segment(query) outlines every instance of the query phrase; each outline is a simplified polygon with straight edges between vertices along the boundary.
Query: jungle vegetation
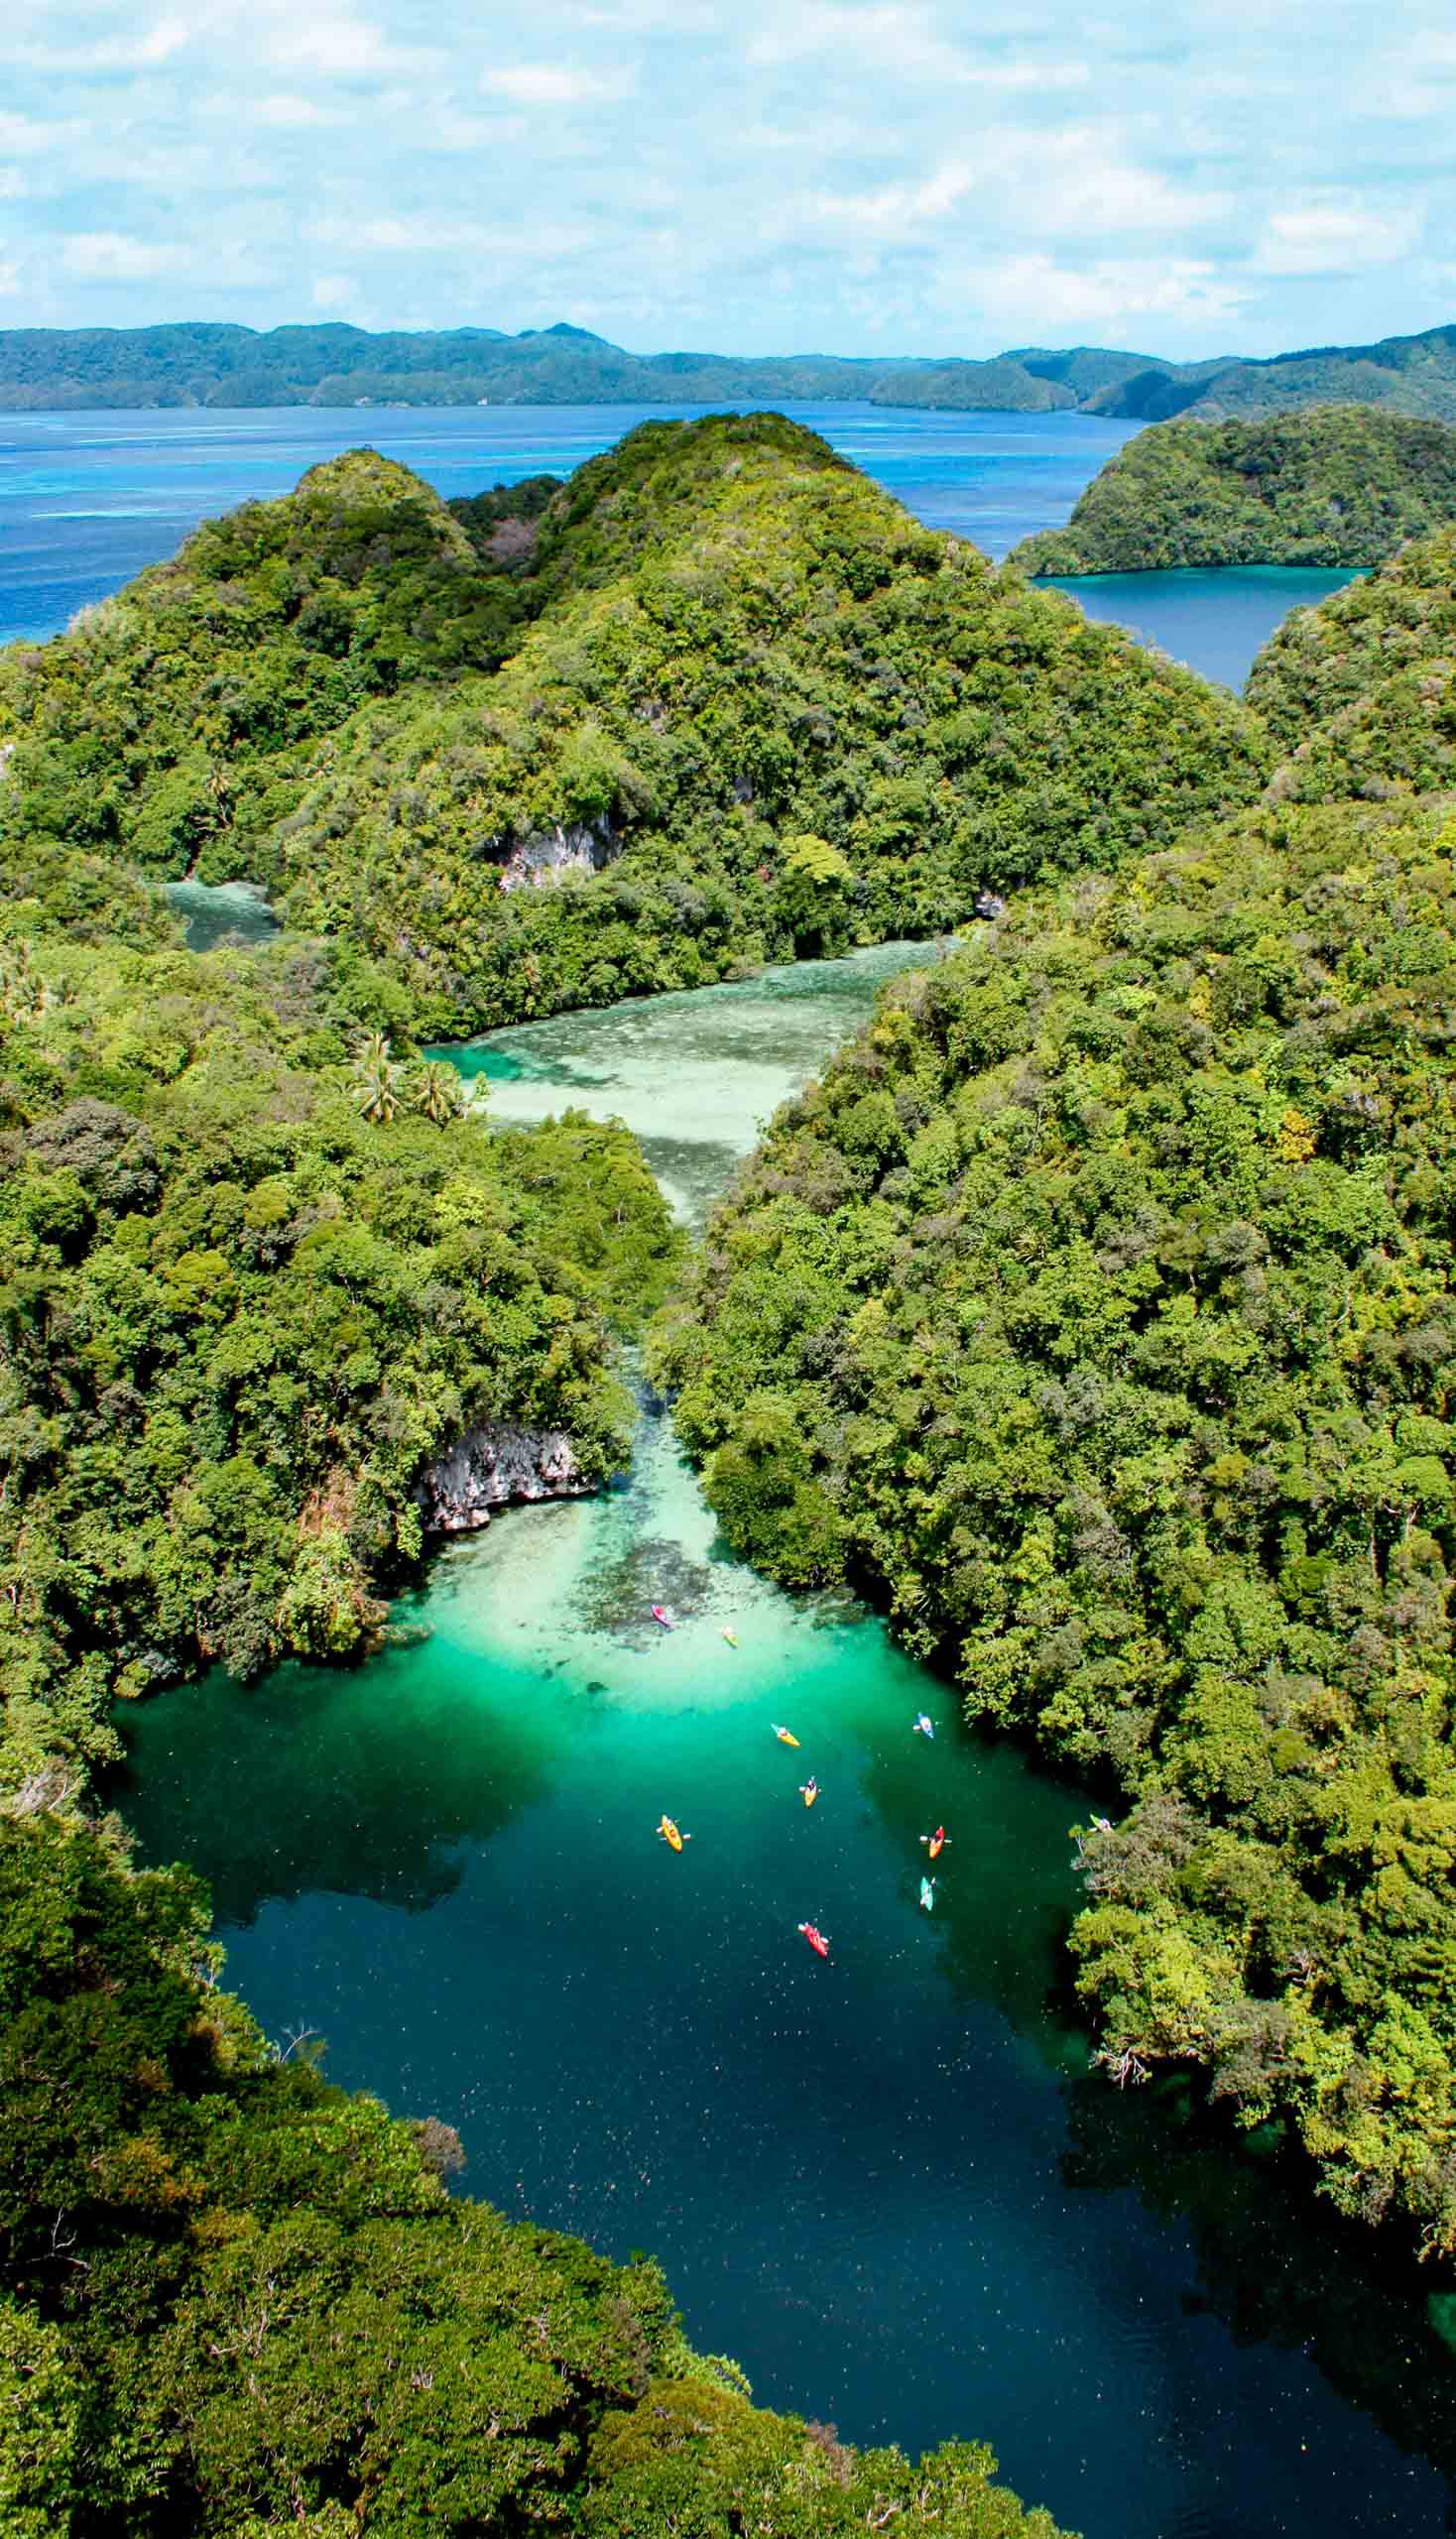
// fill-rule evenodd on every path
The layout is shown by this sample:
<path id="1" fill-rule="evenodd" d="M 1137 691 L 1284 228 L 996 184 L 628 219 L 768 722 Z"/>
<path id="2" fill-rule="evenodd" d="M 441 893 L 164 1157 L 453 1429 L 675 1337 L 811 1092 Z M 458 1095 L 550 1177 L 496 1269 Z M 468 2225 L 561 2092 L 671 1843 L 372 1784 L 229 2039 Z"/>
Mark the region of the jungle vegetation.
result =
<path id="1" fill-rule="evenodd" d="M 365 452 L 315 470 L 285 505 L 246 507 L 57 642 L 0 656 L 0 738 L 14 744 L 0 795 L 0 845 L 130 859 L 158 875 L 259 883 L 298 930 L 332 937 L 396 981 L 413 1029 L 433 1039 L 640 992 L 697 986 L 763 960 L 934 930 L 1038 870 L 1110 865 L 1219 805 L 1253 798 L 1270 771 L 1264 728 L 1229 698 L 911 518 L 808 431 L 766 415 L 645 426 L 581 469 L 534 522 L 531 544 L 494 574 L 428 488 Z M 489 676 L 463 665 L 507 639 L 513 655 Z"/>
<path id="2" fill-rule="evenodd" d="M 194 870 L 205 881 L 221 855 L 229 870 L 266 871 L 255 844 L 295 802 L 297 747 L 332 733 L 368 698 L 470 666 L 494 666 L 514 646 L 529 605 L 542 480 L 463 503 L 460 518 L 407 470 L 362 449 L 306 473 L 294 493 L 275 504 L 251 503 L 193 533 L 174 558 L 78 616 L 65 636 L 45 647 L 11 646 L 0 654 L 0 739 L 19 743 L 0 783 L 0 834 L 35 848 L 60 845 L 117 855 L 170 879 Z"/>
<path id="3" fill-rule="evenodd" d="M 908 2539 L 1058 2539 L 1050 2520 L 991 2481 L 995 2463 L 983 2446 L 953 2443 L 914 2466 L 893 2449 L 854 2453 L 827 2427 L 756 2408 L 737 2365 L 691 2353 L 653 2264 L 611 2265 L 577 2240 L 517 2224 L 443 2189 L 463 2161 L 457 2136 L 435 2120 L 394 2121 L 377 2103 L 327 2086 L 304 2038 L 267 2044 L 241 2004 L 222 1992 L 199 1887 L 184 1871 L 134 1872 L 115 1827 L 61 1819 L 35 1788 L 0 1809 L 0 2517 L 9 2539 L 258 2539 L 284 2530 L 310 2539 L 418 2539 L 425 2530 L 477 2539 L 546 2527 L 584 2539 L 665 2539 L 753 2527 L 791 2539 L 893 2526 Z"/>
<path id="4" fill-rule="evenodd" d="M 1248 697 L 1290 756 L 1274 780 L 1277 798 L 1302 800 L 1385 799 L 1456 785 L 1456 700 L 1451 687 L 1456 654 L 1456 529 L 1448 524 L 1405 546 L 1375 575 L 1333 595 L 1317 608 L 1293 611 L 1258 657 L 1250 675 Z"/>
<path id="5" fill-rule="evenodd" d="M 1080 497 L 1066 527 L 1025 540 L 1011 559 L 1034 576 L 1253 564 L 1365 567 L 1381 564 L 1404 542 L 1456 518 L 1456 428 L 1357 407 L 1323 407 L 1248 423 L 1174 422 L 1142 432 L 1113 458 Z"/>
<path id="6" fill-rule="evenodd" d="M 891 2525 L 910 2539 L 1056 2539 L 964 2444 L 910 2465 L 752 2406 L 737 2366 L 688 2353 L 660 2279 L 444 2194 L 454 2137 L 327 2088 L 303 2043 L 266 2041 L 219 1986 L 201 1898 L 184 1871 L 137 1873 L 86 1781 L 113 1751 L 110 1705 L 221 1657 L 236 1670 L 367 1646 L 383 1589 L 418 1549 L 411 1480 L 472 1418 L 565 1427 L 589 1472 L 619 1456 L 625 1410 L 609 1358 L 678 1270 L 678 1245 L 632 1140 L 574 1118 L 492 1140 L 415 1047 L 426 1032 L 712 977 L 745 960 L 945 924 L 987 884 L 1032 884 L 1010 916 L 885 1000 L 872 1029 L 774 1125 L 655 1343 L 729 1539 L 780 1577 L 873 1582 L 915 1648 L 958 1667 L 970 1702 L 1125 1791 L 1081 1836 L 1090 1893 L 1074 1944 L 1109 2069 L 1199 2062 L 1243 2116 L 1296 2126 L 1347 2210 L 1407 2213 L 1432 2248 L 1455 2244 L 1449 1447 L 1453 816 L 1415 770 L 1360 802 L 1291 802 L 1274 767 L 1441 641 L 1440 544 L 1365 584 L 1371 616 L 1265 655 L 1256 716 L 914 524 L 796 426 L 764 418 L 647 428 L 569 483 L 449 508 L 367 452 L 314 473 L 289 505 L 248 508 L 61 640 L 0 665 L 0 1653 L 7 1707 L 0 1774 L 0 2518 L 25 2539 L 214 2539 L 556 2528 L 608 2539 L 768 2527 L 782 2539 Z M 190 871 L 266 882 L 292 925 L 265 947 L 188 954 L 149 878 Z M 545 841 L 578 858 L 542 887 L 501 888 L 512 860 Z"/>
<path id="7" fill-rule="evenodd" d="M 184 1676 L 212 1657 L 247 1677 L 289 1652 L 335 1658 L 368 1645 L 383 1612 L 376 1591 L 421 1549 L 411 1484 L 424 1463 L 480 1419 L 569 1431 L 588 1475 L 622 1460 L 631 1408 L 610 1366 L 610 1334 L 633 1326 L 662 1286 L 677 1246 L 661 1197 L 628 1134 L 570 1115 L 538 1131 L 497 1136 L 460 1117 L 455 1070 L 422 1064 L 391 1039 L 389 1006 L 322 948 L 284 939 L 256 955 L 58 934 L 29 903 L 37 932 L 0 958 L 0 1671 L 6 1695 L 0 1786 L 15 1788 L 55 1757 L 96 1760 L 117 1752 L 111 1703 Z"/>
<path id="8" fill-rule="evenodd" d="M 1107 2067 L 1125 2081 L 1160 2062 L 1197 2064 L 1248 2124 L 1276 2116 L 1296 2128 L 1343 2209 L 1406 2215 L 1428 2248 L 1456 2248 L 1456 1759 L 1452 1739 L 1453 1488 L 1456 822 L 1449 799 L 1275 807 L 1192 827 L 1173 848 L 1033 891 L 940 966 L 889 988 L 873 1026 L 779 1119 L 717 1217 L 655 1355 L 730 1544 L 788 1583 L 855 1577 L 883 1596 L 911 1649 L 954 1669 L 971 1715 L 1008 1725 L 1124 1795 L 1081 1834 L 1090 1899 L 1072 1941 Z"/>

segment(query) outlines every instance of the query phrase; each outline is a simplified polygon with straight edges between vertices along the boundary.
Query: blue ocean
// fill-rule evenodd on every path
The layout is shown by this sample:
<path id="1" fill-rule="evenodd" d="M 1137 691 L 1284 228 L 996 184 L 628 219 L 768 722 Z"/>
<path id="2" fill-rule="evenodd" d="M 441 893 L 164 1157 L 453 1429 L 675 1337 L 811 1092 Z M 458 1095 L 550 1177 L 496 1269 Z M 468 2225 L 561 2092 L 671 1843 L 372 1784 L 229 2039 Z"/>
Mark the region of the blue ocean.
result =
<path id="1" fill-rule="evenodd" d="M 701 408 L 563 407 L 179 410 L 0 416 L 0 640 L 48 638 L 77 612 L 171 553 L 197 523 L 246 501 L 287 493 L 307 467 L 365 441 L 416 470 L 447 497 L 543 472 L 565 474 L 649 416 L 689 417 Z M 1084 487 L 1138 426 L 1077 414 L 1022 415 L 946 414 L 848 404 L 795 406 L 789 411 L 882 484 L 928 526 L 955 532 L 999 559 L 1027 535 L 1063 524 Z M 1267 568 L 1263 570 L 1107 576 L 1064 584 L 1093 616 L 1119 623 L 1214 679 L 1240 687 L 1257 650 L 1291 607 L 1320 599 L 1346 575 Z"/>

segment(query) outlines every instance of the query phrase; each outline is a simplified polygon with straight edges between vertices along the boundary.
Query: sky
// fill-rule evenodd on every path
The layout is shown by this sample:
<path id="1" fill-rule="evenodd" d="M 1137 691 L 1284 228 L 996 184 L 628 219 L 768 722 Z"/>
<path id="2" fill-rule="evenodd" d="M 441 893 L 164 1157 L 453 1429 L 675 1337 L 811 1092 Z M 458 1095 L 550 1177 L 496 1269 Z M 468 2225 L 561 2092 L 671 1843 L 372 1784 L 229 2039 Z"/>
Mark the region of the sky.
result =
<path id="1" fill-rule="evenodd" d="M 631 348 L 981 355 L 1019 344 L 1114 343 L 1181 358 L 1371 338 L 1456 320 L 1456 10 L 1442 0 L 1142 0 L 1117 8 L 1005 0 L 533 0 L 529 8 L 440 0 L 22 0 L 0 31 L 0 325 L 122 325 L 216 317 L 259 326 L 328 317 L 371 327 L 585 325 Z"/>

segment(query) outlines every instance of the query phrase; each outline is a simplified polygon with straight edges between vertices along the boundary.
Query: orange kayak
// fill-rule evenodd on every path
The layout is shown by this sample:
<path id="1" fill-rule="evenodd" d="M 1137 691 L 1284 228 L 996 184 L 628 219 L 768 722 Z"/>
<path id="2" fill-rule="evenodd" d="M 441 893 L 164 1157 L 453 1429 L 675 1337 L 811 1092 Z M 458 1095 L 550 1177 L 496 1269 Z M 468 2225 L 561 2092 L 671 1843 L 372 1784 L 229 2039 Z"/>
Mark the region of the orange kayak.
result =
<path id="1" fill-rule="evenodd" d="M 657 1830 L 660 1836 L 676 1852 L 681 1852 L 685 1840 L 691 1838 L 682 1834 L 674 1821 L 665 1813 Z"/>
<path id="2" fill-rule="evenodd" d="M 927 1847 L 929 1859 L 933 1861 L 938 1858 L 949 1839 L 942 1824 L 931 1836 L 919 1838 Z"/>

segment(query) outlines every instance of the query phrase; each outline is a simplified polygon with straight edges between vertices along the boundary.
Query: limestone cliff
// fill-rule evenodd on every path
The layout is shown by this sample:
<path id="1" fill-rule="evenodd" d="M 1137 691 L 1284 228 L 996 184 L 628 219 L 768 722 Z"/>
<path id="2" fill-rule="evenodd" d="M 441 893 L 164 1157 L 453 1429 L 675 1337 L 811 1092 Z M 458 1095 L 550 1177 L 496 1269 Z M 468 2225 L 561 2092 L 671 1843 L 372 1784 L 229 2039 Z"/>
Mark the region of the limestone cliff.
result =
<path id="1" fill-rule="evenodd" d="M 533 1502 L 588 1495 L 594 1486 L 584 1475 L 566 1433 L 484 1423 L 468 1430 L 443 1454 L 427 1464 L 415 1484 L 414 1495 L 426 1532 L 452 1534 L 478 1530 L 490 1522 L 491 1511 L 513 1502 Z"/>

